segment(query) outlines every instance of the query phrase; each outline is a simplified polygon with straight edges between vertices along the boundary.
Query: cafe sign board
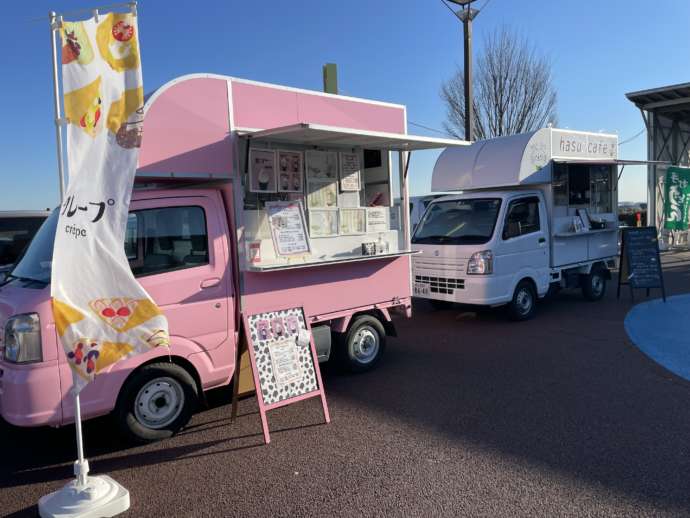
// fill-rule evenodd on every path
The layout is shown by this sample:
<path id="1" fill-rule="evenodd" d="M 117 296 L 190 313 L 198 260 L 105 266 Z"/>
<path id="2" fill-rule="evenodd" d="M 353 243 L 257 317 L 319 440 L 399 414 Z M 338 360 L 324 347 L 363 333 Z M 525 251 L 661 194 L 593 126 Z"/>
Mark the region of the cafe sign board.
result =
<path id="1" fill-rule="evenodd" d="M 553 129 L 551 135 L 551 154 L 552 158 L 572 158 L 585 159 L 614 160 L 618 158 L 618 136 L 609 134 L 599 134 L 557 129 Z"/>

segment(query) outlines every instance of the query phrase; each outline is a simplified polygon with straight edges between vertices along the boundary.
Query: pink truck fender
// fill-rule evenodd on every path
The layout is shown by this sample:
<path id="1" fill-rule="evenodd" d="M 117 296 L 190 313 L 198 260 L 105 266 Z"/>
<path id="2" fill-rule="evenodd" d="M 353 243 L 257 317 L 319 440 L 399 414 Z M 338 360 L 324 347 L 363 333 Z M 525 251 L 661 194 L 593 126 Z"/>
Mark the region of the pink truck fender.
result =
<path id="1" fill-rule="evenodd" d="M 158 362 L 172 362 L 184 367 L 196 381 L 200 397 L 208 389 L 228 384 L 234 371 L 234 349 L 223 344 L 207 352 L 194 342 L 179 336 L 171 336 L 170 352 L 161 348 L 128 359 L 113 365 L 109 370 L 103 372 L 96 381 L 84 389 L 82 411 L 85 417 L 94 417 L 108 414 L 115 408 L 120 391 L 128 378 L 141 366 Z M 62 400 L 63 412 L 61 425 L 73 422 L 74 414 L 72 399 L 68 397 Z"/>

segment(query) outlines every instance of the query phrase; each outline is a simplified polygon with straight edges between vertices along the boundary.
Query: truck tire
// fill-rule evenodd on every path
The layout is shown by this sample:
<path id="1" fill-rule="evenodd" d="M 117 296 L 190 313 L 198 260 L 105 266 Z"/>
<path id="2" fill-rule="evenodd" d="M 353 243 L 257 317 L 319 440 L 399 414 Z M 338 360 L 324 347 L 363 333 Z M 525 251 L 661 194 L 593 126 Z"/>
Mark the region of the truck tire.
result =
<path id="1" fill-rule="evenodd" d="M 361 373 L 373 369 L 379 362 L 386 348 L 386 333 L 384 327 L 376 317 L 369 315 L 360 315 L 353 320 L 347 332 L 340 337 L 336 351 L 339 366 L 352 373 Z"/>
<path id="2" fill-rule="evenodd" d="M 508 314 L 511 319 L 515 321 L 523 321 L 532 318 L 535 314 L 537 298 L 535 290 L 532 283 L 527 280 L 522 280 L 517 285 L 512 299 L 508 306 Z"/>
<path id="3" fill-rule="evenodd" d="M 189 421 L 198 401 L 197 385 L 191 375 L 183 368 L 177 364 L 160 362 L 146 365 L 134 372 L 122 387 L 114 414 L 121 432 L 129 441 L 137 443 L 148 443 L 171 437 L 185 426 Z"/>
<path id="4" fill-rule="evenodd" d="M 587 275 L 581 276 L 582 290 L 584 298 L 589 301 L 597 301 L 603 298 L 606 292 L 607 279 L 606 272 L 603 268 L 599 267 L 600 268 L 592 268 L 591 272 Z"/>

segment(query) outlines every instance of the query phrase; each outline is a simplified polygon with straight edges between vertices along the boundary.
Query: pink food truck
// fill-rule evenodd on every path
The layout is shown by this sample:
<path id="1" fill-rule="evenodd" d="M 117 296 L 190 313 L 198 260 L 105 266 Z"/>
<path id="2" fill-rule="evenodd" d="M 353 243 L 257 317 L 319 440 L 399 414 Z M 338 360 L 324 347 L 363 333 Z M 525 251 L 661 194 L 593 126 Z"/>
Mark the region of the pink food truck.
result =
<path id="1" fill-rule="evenodd" d="M 183 427 L 207 390 L 229 384 L 235 372 L 237 347 L 244 341 L 242 316 L 292 306 L 301 306 L 310 325 L 320 362 L 332 357 L 353 372 L 373 369 L 384 352 L 387 336 L 395 335 L 393 316 L 411 316 L 410 255 L 407 173 L 410 151 L 462 144 L 456 141 L 407 135 L 405 106 L 200 73 L 175 79 L 146 98 L 142 149 L 124 245 L 133 272 L 170 320 L 171 351 L 159 349 L 113 364 L 80 394 L 84 418 L 112 414 L 125 434 L 138 442 L 166 438 Z M 0 289 L 0 413 L 7 422 L 20 426 L 61 426 L 73 421 L 72 375 L 56 335 L 50 300 L 51 257 L 55 233 L 70 230 L 56 228 L 58 211 L 54 211 Z"/>

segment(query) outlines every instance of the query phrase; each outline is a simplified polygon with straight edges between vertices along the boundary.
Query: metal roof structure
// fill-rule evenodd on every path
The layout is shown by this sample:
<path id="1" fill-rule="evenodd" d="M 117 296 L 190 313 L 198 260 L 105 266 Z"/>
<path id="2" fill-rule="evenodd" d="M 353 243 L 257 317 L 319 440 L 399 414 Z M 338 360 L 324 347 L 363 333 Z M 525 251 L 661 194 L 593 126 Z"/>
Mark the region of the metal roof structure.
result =
<path id="1" fill-rule="evenodd" d="M 649 161 L 647 180 L 648 184 L 648 224 L 656 225 L 661 231 L 662 237 L 669 238 L 668 231 L 663 230 L 664 182 L 665 166 L 653 162 L 662 161 L 671 165 L 690 166 L 690 82 L 627 93 L 626 97 L 640 110 L 647 132 L 647 157 Z"/>
<path id="2" fill-rule="evenodd" d="M 686 122 L 690 121 L 690 83 L 680 84 L 645 90 L 635 92 L 627 93 L 626 97 L 637 106 L 640 110 L 651 111 L 667 116 L 669 119 Z"/>

